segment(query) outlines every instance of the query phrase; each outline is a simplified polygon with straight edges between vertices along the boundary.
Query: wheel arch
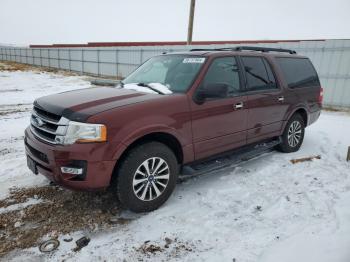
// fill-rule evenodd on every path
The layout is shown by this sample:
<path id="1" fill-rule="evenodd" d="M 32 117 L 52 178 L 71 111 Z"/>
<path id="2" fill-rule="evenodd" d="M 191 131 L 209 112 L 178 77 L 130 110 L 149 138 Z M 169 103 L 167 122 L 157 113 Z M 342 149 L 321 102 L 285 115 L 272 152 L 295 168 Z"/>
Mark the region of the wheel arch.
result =
<path id="1" fill-rule="evenodd" d="M 305 128 L 308 124 L 309 119 L 308 110 L 303 106 L 298 106 L 293 110 L 291 111 L 286 120 L 285 122 L 284 120 L 283 128 L 281 130 L 281 135 L 282 135 L 285 129 L 288 122 L 292 116 L 296 114 L 300 114 L 302 117 L 304 121 L 305 125 Z"/>
<path id="2" fill-rule="evenodd" d="M 291 114 L 292 115 L 288 118 L 290 119 L 293 115 L 297 114 L 301 115 L 301 116 L 303 119 L 305 126 L 309 125 L 308 124 L 308 114 L 306 109 L 302 107 L 301 107 L 297 109 Z"/>
<path id="3" fill-rule="evenodd" d="M 304 105 L 299 105 L 294 108 L 294 109 L 289 111 L 289 114 L 287 114 L 287 117 L 285 122 L 287 123 L 293 115 L 298 114 L 300 114 L 304 120 L 305 126 L 307 126 L 309 117 L 308 110 Z"/>
<path id="4" fill-rule="evenodd" d="M 136 147 L 140 145 L 148 142 L 155 141 L 159 142 L 167 146 L 173 151 L 176 158 L 179 164 L 183 164 L 184 154 L 183 149 L 181 144 L 177 137 L 170 133 L 162 131 L 158 132 L 151 132 L 147 134 L 145 134 L 131 141 L 127 144 L 118 152 L 117 151 L 118 158 L 115 164 L 114 171 L 112 175 L 112 179 L 119 165 L 131 150 Z"/>
<path id="5" fill-rule="evenodd" d="M 177 138 L 177 137 L 172 134 L 162 131 L 160 132 L 152 132 L 139 137 L 127 145 L 126 149 L 123 153 L 122 155 L 123 155 L 136 146 L 145 143 L 152 141 L 154 141 L 162 143 L 169 147 L 174 153 L 180 165 L 183 161 L 183 151 L 182 146 L 180 142 Z"/>
<path id="6" fill-rule="evenodd" d="M 281 134 L 281 143 L 276 147 L 279 151 L 287 153 L 294 152 L 298 151 L 302 143 L 304 138 L 305 128 L 307 126 L 308 122 L 308 112 L 305 108 L 301 107 L 299 107 L 292 111 L 292 112 L 284 123 L 283 130 Z M 300 115 L 302 119 L 305 124 L 302 132 L 302 136 L 299 137 L 299 141 L 296 142 L 300 144 L 290 145 L 288 141 L 288 138 L 289 134 L 288 133 L 289 126 L 288 123 L 293 123 L 292 118 L 296 115 Z"/>

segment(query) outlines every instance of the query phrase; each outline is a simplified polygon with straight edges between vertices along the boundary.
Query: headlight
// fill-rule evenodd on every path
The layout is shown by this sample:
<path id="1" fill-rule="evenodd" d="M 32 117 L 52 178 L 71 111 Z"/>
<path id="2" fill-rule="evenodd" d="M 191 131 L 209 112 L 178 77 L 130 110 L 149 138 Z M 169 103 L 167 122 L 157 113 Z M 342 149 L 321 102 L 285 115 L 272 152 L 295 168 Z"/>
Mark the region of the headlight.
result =
<path id="1" fill-rule="evenodd" d="M 71 121 L 70 120 L 67 130 L 66 134 L 64 137 L 64 144 L 72 144 L 76 142 L 79 143 L 104 142 L 107 141 L 107 130 L 105 125 L 99 124 L 94 124 L 82 123 Z"/>

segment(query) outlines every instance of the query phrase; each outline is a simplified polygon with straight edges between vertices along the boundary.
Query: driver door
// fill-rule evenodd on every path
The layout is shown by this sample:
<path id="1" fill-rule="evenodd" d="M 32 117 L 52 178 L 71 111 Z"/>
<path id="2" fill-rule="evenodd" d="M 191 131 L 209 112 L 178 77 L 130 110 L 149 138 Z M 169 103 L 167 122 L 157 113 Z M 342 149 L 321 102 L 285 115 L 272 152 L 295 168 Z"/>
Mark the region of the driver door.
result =
<path id="1" fill-rule="evenodd" d="M 241 95 L 241 78 L 238 65 L 235 57 L 220 57 L 213 60 L 201 83 L 197 89 L 195 96 L 200 92 L 201 88 L 215 88 L 223 84 L 227 84 L 227 92 L 219 94 L 212 98 L 208 98 L 201 102 L 191 100 L 192 127 L 193 141 L 196 160 L 208 157 L 220 153 L 237 148 L 246 144 L 247 111 L 245 108 L 246 96 Z"/>

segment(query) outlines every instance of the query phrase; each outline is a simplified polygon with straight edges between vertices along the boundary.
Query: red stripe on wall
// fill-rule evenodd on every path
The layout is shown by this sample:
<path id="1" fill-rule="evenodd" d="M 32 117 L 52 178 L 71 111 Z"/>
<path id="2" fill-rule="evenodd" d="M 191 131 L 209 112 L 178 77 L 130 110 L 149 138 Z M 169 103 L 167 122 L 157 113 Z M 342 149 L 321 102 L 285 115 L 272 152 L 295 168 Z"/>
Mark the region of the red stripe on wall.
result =
<path id="1" fill-rule="evenodd" d="M 186 41 L 170 41 L 168 42 L 90 42 L 86 44 L 64 44 L 42 45 L 30 45 L 30 48 L 56 48 L 61 47 L 59 48 L 82 47 L 121 47 L 144 46 L 161 46 L 182 45 L 186 45 Z M 315 39 L 313 40 L 255 40 L 221 41 L 196 41 L 192 42 L 192 45 L 202 45 L 223 44 L 250 44 L 273 43 L 284 43 L 289 42 L 312 41 L 326 41 L 323 39 Z"/>

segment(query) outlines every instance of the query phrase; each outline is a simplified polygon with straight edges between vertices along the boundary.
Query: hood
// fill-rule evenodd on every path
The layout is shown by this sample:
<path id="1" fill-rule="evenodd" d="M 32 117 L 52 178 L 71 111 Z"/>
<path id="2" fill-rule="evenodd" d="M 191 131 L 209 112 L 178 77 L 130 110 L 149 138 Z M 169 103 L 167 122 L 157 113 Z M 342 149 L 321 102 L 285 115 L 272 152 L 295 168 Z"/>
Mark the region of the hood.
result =
<path id="1" fill-rule="evenodd" d="M 90 88 L 75 90 L 42 97 L 33 102 L 35 106 L 54 114 L 63 116 L 74 121 L 84 121 L 91 116 L 110 109 L 154 99 L 161 97 L 161 95 L 156 94 L 152 94 L 126 89 L 122 89 L 111 87 L 98 87 L 94 88 Z"/>

